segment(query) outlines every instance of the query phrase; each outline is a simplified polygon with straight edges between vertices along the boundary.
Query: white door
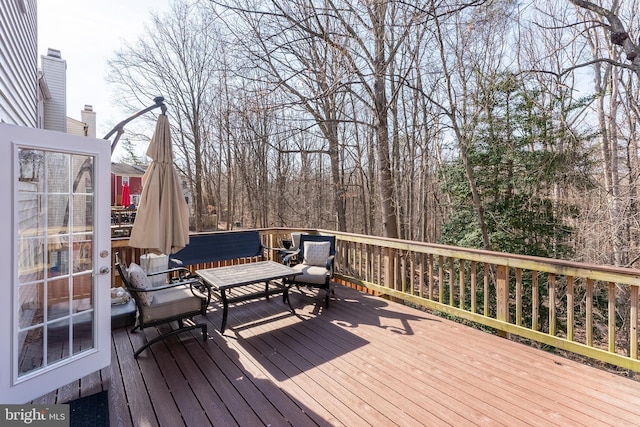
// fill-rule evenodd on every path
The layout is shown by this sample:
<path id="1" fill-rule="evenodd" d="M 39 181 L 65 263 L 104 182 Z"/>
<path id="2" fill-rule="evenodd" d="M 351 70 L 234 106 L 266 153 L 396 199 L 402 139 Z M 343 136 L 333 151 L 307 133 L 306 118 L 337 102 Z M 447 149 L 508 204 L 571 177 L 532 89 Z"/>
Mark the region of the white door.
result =
<path id="1" fill-rule="evenodd" d="M 111 266 L 110 215 L 110 145 L 108 141 L 10 125 L 0 124 L 0 199 L 3 205 L 0 216 L 0 272 L 0 332 L 3 342 L 0 348 L 0 403 L 25 403 L 110 364 L 110 270 Z"/>

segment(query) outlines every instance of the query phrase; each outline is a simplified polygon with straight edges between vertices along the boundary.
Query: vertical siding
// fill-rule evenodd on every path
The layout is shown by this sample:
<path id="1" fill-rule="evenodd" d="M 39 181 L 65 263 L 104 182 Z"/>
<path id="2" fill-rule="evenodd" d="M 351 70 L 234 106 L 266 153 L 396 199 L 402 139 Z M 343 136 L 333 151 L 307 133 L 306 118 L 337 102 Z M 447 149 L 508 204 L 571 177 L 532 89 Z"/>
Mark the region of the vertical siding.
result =
<path id="1" fill-rule="evenodd" d="M 66 109 L 66 62 L 65 60 L 47 55 L 41 57 L 41 64 L 43 73 L 48 86 L 51 98 L 45 101 L 44 108 L 44 128 L 50 130 L 65 132 L 67 128 Z"/>
<path id="2" fill-rule="evenodd" d="M 0 0 L 0 121 L 30 127 L 36 127 L 37 121 L 37 13 L 36 0 Z"/>

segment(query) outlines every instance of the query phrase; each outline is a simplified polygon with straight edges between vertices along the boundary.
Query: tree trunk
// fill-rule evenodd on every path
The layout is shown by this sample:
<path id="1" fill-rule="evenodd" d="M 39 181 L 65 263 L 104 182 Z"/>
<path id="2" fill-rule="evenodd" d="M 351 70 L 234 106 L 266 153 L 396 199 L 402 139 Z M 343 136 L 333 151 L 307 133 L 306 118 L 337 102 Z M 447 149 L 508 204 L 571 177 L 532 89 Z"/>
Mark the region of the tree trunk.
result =
<path id="1" fill-rule="evenodd" d="M 393 177 L 390 160 L 389 145 L 388 112 L 386 89 L 386 73 L 387 67 L 385 51 L 385 26 L 384 22 L 387 5 L 387 1 L 375 1 L 373 7 L 373 14 L 372 19 L 375 44 L 374 71 L 374 86 L 375 122 L 379 178 L 380 182 L 380 198 L 382 211 L 383 231 L 385 237 L 395 238 L 399 237 L 396 209 L 396 201 Z"/>

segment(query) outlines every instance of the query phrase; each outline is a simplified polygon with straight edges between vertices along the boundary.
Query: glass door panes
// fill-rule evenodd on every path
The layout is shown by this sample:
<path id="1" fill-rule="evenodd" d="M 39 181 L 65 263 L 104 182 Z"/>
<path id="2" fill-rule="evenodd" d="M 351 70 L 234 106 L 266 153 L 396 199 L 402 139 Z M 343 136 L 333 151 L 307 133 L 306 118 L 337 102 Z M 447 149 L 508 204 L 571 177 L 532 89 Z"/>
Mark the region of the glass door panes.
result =
<path id="1" fill-rule="evenodd" d="M 18 213 L 18 272 L 16 285 L 18 340 L 17 346 L 18 364 L 18 377 L 30 374 L 56 364 L 94 347 L 95 343 L 94 331 L 94 304 L 95 282 L 93 272 L 94 207 L 94 158 L 90 156 L 36 149 L 20 148 L 18 152 L 19 168 L 16 197 Z"/>

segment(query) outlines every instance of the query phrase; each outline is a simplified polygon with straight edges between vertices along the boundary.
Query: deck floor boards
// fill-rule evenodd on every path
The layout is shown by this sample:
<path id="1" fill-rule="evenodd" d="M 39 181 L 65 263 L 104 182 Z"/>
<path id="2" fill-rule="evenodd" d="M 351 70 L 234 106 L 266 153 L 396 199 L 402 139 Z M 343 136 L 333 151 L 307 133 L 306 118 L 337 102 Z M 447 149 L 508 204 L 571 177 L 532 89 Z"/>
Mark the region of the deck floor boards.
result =
<path id="1" fill-rule="evenodd" d="M 134 334 L 127 328 L 113 330 L 111 366 L 37 399 L 33 403 L 59 403 L 109 389 L 111 426 L 254 426 L 259 425 L 282 426 L 354 426 L 471 425 L 494 426 L 628 426 L 640 424 L 640 382 L 619 376 L 440 318 L 412 308 L 338 286 L 337 297 L 328 310 L 323 307 L 323 297 L 306 290 L 291 292 L 296 315 L 292 315 L 280 297 L 236 304 L 230 307 L 227 331 L 220 335 L 221 307 L 212 301 L 205 321 L 209 323 L 208 341 L 204 344 L 199 330 L 175 336 L 150 347 L 135 360 L 133 350 L 159 333 L 154 327 Z"/>

